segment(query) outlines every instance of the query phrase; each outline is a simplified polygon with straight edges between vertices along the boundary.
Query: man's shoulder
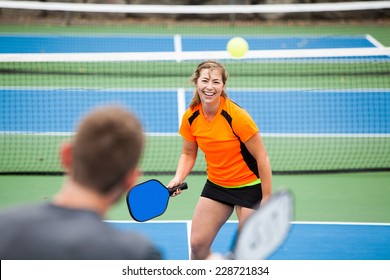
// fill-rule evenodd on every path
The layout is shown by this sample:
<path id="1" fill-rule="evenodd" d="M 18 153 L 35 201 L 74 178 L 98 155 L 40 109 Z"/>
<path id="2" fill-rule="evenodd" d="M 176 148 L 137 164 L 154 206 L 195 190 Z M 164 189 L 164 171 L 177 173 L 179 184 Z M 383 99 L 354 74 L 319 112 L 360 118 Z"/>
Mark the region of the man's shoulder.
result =
<path id="1" fill-rule="evenodd" d="M 0 225 L 3 229 L 0 233 L 0 247 L 3 251 L 2 256 L 6 258 L 47 259 L 161 259 L 161 255 L 152 243 L 144 236 L 125 228 L 119 228 L 109 222 L 105 222 L 95 213 L 91 211 L 58 207 L 50 204 L 41 204 L 12 208 L 0 212 Z M 22 243 L 25 250 L 18 255 L 12 248 L 19 248 Z M 45 246 L 35 246 L 38 244 L 45 244 Z"/>
<path id="2" fill-rule="evenodd" d="M 43 213 L 47 212 L 45 210 L 48 205 L 46 204 L 28 204 L 30 205 L 11 206 L 0 210 L 0 221 L 10 219 L 14 219 L 18 217 L 23 217 L 35 215 L 37 213 Z"/>
<path id="3" fill-rule="evenodd" d="M 161 254 L 154 244 L 153 244 L 151 240 L 144 236 L 139 233 L 133 231 L 127 230 L 119 230 L 117 229 L 115 234 L 111 234 L 111 238 L 116 239 L 112 241 L 117 245 L 117 253 L 122 252 L 124 258 L 131 259 L 160 259 L 162 258 Z"/>

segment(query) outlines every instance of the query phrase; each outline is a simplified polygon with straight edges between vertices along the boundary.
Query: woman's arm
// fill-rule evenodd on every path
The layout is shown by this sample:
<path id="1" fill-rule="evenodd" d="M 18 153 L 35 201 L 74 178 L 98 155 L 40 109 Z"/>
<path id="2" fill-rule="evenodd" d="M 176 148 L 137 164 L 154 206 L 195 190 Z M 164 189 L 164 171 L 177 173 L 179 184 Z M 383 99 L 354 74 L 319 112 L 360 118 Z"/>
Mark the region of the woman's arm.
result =
<path id="1" fill-rule="evenodd" d="M 195 163 L 197 155 L 198 150 L 198 146 L 196 142 L 193 142 L 183 139 L 183 143 L 182 152 L 179 159 L 178 164 L 178 165 L 175 176 L 168 184 L 168 188 L 176 186 L 182 183 L 188 175 L 192 169 Z M 180 193 L 180 189 L 177 193 L 178 194 Z"/>

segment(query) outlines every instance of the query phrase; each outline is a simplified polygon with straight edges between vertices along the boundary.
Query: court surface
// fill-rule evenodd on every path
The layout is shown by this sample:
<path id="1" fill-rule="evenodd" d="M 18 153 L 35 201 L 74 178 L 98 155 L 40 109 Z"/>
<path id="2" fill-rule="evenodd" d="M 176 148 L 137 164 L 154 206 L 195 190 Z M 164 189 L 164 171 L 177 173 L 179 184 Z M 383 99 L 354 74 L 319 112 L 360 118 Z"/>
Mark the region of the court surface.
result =
<path id="1" fill-rule="evenodd" d="M 192 89 L 169 88 L 165 89 L 110 89 L 108 84 L 106 89 L 80 89 L 36 88 L 32 87 L 14 88 L 0 87 L 0 98 L 5 105 L 0 116 L 8 121 L 0 123 L 0 132 L 27 132 L 43 133 L 72 132 L 79 117 L 97 105 L 119 102 L 135 112 L 144 124 L 147 132 L 154 133 L 177 133 L 182 113 L 188 106 L 192 96 Z M 383 89 L 310 90 L 302 89 L 249 89 L 229 88 L 229 97 L 247 110 L 260 125 L 262 133 L 332 133 L 351 134 L 355 133 L 372 134 L 390 134 L 390 117 L 389 110 L 390 96 L 388 87 Z M 186 35 L 98 35 L 90 36 L 84 35 L 0 34 L 0 53 L 62 53 L 107 52 L 133 52 L 196 51 L 222 51 L 226 49 L 226 43 L 232 37 L 225 35 L 214 36 Z M 307 35 L 293 36 L 245 36 L 252 50 L 314 49 L 357 48 L 380 48 L 384 46 L 369 34 L 364 35 L 312 36 Z M 55 110 L 41 110 L 41 106 L 51 108 L 67 107 L 72 108 L 66 116 Z M 15 123 L 16 119 L 51 119 L 51 123 L 41 122 Z M 365 108 L 361 110 L 344 111 L 343 107 Z M 156 110 L 166 112 L 157 116 L 149 113 Z M 361 93 L 368 92 L 372 93 L 369 99 Z M 383 123 L 388 125 L 379 127 L 374 123 Z M 360 131 L 362 121 L 365 125 L 364 131 Z M 31 100 L 40 106 L 30 106 Z M 18 106 L 24 110 L 15 110 L 15 106 Z M 325 95 L 327 104 L 322 103 Z M 312 120 L 309 122 L 303 122 L 299 120 Z M 327 109 L 319 110 L 322 106 Z M 332 108 L 331 112 L 326 110 Z"/>
<path id="2" fill-rule="evenodd" d="M 269 257 L 270 260 L 390 260 L 390 224 L 379 224 L 337 223 L 301 223 L 293 222 L 289 234 L 287 238 L 280 248 Z M 135 230 L 149 237 L 160 249 L 163 253 L 165 259 L 176 260 L 185 260 L 189 259 L 189 236 L 188 231 L 190 227 L 190 222 L 174 222 L 170 221 L 148 222 L 143 224 L 132 222 L 115 222 L 109 222 L 113 226 L 125 230 Z M 217 236 L 212 248 L 214 252 L 218 252 L 225 255 L 230 252 L 235 236 L 237 226 L 237 222 L 228 222 L 223 227 Z"/>
<path id="3" fill-rule="evenodd" d="M 177 35 L 173 36 L 158 36 L 146 35 L 142 36 L 130 35 L 120 35 L 122 36 L 109 35 L 79 36 L 69 35 L 53 36 L 55 35 L 25 34 L 4 34 L 0 36 L 0 53 L 74 53 L 97 52 L 162 52 L 185 51 L 225 51 L 227 43 L 231 36 L 212 35 L 212 36 Z M 247 36 L 245 37 L 252 50 L 272 50 L 295 49 L 309 49 L 358 48 L 370 48 L 381 47 L 382 45 L 370 35 L 341 36 Z"/>
<path id="4" fill-rule="evenodd" d="M 0 112 L 0 118 L 12 116 L 8 120 L 0 123 L 0 132 L 6 132 L 67 133 L 73 131 L 77 120 L 82 113 L 97 105 L 115 100 L 119 100 L 137 113 L 145 125 L 147 132 L 156 133 L 176 133 L 180 122 L 180 106 L 187 106 L 192 94 L 191 90 L 184 90 L 184 103 L 178 103 L 178 89 L 149 89 L 145 90 L 129 89 L 88 89 L 88 98 L 82 96 L 87 94 L 87 90 L 77 89 L 69 89 L 65 91 L 49 88 L 26 88 L 20 89 L 0 87 L 0 101 L 18 104 L 23 110 L 12 111 L 16 107 L 11 105 Z M 363 133 L 368 134 L 385 135 L 390 133 L 390 91 L 386 89 L 369 89 L 375 98 L 369 100 L 359 98 L 361 92 L 357 90 L 329 90 L 304 92 L 304 90 L 284 89 L 265 90 L 230 89 L 229 96 L 249 111 L 256 121 L 261 119 L 262 131 L 266 133 L 322 133 L 353 134 L 359 122 L 363 121 L 368 124 Z M 269 258 L 277 260 L 375 260 L 390 259 L 390 223 L 300 222 L 294 221 L 284 245 Z M 162 36 L 76 36 L 70 35 L 62 36 L 30 34 L 17 35 L 3 34 L 0 37 L 0 53 L 71 53 L 94 52 L 156 52 L 225 50 L 226 42 L 231 38 L 227 36 L 190 36 L 186 35 Z M 185 260 L 189 258 L 189 237 L 190 221 L 174 221 L 175 217 L 169 216 L 173 220 L 141 223 L 123 221 L 122 216 L 128 213 L 123 213 L 108 222 L 113 226 L 125 230 L 136 230 L 148 236 L 162 251 L 165 259 L 178 260 Z M 332 48 L 370 48 L 381 47 L 381 44 L 369 35 L 341 36 L 251 36 L 246 37 L 252 49 L 267 50 Z M 225 254 L 230 250 L 236 231 L 237 221 L 230 221 L 224 225 L 213 245 L 213 250 Z M 340 102 L 353 103 L 358 109 L 369 104 L 373 110 L 368 114 L 360 110 L 345 112 L 341 110 L 331 113 L 316 110 L 321 104 L 321 97 L 324 93 L 331 104 L 326 105 L 341 108 Z M 35 109 L 28 101 L 31 97 L 45 107 L 56 108 L 67 105 L 73 108 L 65 118 L 55 110 L 46 111 Z M 157 118 L 142 106 L 160 97 L 158 107 L 169 113 Z M 310 199 L 311 204 L 324 205 L 336 205 L 338 201 L 326 202 L 327 192 L 315 193 L 317 187 L 312 185 L 310 189 L 320 202 Z M 291 115 L 284 115 L 284 120 L 280 122 L 281 108 L 274 104 L 281 104 L 281 100 L 291 108 L 298 108 L 303 105 L 313 111 L 287 111 Z M 298 194 L 298 219 L 311 211 Z M 197 196 L 194 196 L 185 209 L 177 207 L 176 211 L 183 210 L 189 220 Z M 342 209 L 349 212 L 351 201 L 346 201 L 348 191 L 345 192 Z M 27 126 L 13 121 L 19 117 L 30 119 Z M 361 192 L 359 202 L 371 203 L 372 198 L 365 199 L 366 192 Z M 1 190 L 3 197 L 13 197 L 6 192 L 17 191 L 7 189 L 2 185 Z M 54 120 L 43 126 L 33 118 Z M 323 214 L 322 208 L 314 213 L 320 221 Z M 300 119 L 314 119 L 307 127 Z M 240 99 L 244 90 L 246 95 L 251 97 L 247 100 Z M 374 126 L 376 122 L 387 123 L 385 127 Z M 17 89 L 20 100 L 12 99 Z M 386 213 L 380 210 L 380 217 L 386 220 Z M 40 193 L 33 201 L 43 201 Z M 375 213 L 370 213 L 370 220 L 376 220 Z M 4 175 L 0 181 L 9 184 Z M 21 178 L 12 179 L 17 185 Z M 349 193 L 357 191 L 352 186 Z M 254 107 L 250 103 L 263 105 Z M 325 177 L 318 176 L 318 182 Z M 45 195 L 44 201 L 51 195 Z M 336 186 L 329 185 L 329 190 Z M 301 185 L 306 186 L 303 179 Z M 271 107 L 276 110 L 266 110 Z M 300 105 L 295 104 L 299 99 Z"/>
<path id="5" fill-rule="evenodd" d="M 378 134 L 390 134 L 390 90 L 371 89 L 370 94 L 367 98 L 366 90 L 265 90 L 259 89 L 247 90 L 231 89 L 228 96 L 248 111 L 256 122 L 260 124 L 262 133 L 328 133 L 351 134 L 355 133 Z M 121 90 L 99 89 L 0 89 L 0 98 L 9 105 L 0 112 L 0 117 L 9 121 L 0 123 L 0 131 L 45 133 L 72 132 L 80 116 L 95 107 L 104 104 L 119 103 L 136 113 L 149 133 L 177 133 L 181 119 L 180 109 L 188 107 L 192 97 L 192 90 L 188 90 L 183 93 L 183 98 L 179 98 L 177 89 L 157 90 L 135 90 L 129 89 Z M 62 108 L 72 108 L 65 114 L 60 110 L 42 110 L 42 108 Z M 20 118 L 36 120 L 50 119 L 51 122 L 34 121 L 30 122 L 20 122 Z M 343 108 L 360 108 L 365 110 L 347 110 Z M 40 106 L 31 106 L 31 100 Z M 149 112 L 165 112 L 158 114 L 153 114 Z M 383 126 L 376 125 L 377 123 L 388 124 Z M 15 110 L 18 106 L 22 110 Z M 366 124 L 362 128 L 361 123 Z M 327 103 L 323 105 L 325 99 Z"/>

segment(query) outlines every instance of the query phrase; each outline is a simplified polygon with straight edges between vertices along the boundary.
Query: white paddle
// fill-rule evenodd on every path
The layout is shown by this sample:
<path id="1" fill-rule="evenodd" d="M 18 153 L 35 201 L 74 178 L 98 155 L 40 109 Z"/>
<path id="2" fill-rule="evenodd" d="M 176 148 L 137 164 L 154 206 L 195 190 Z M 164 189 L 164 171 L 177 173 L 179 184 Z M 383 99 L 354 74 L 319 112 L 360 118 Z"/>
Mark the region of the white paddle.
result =
<path id="1" fill-rule="evenodd" d="M 240 260 L 258 260 L 265 259 L 271 255 L 283 242 L 287 236 L 290 228 L 290 224 L 293 214 L 293 198 L 290 192 L 286 191 L 280 191 L 275 194 L 267 201 L 247 219 L 240 231 L 235 242 L 230 258 Z"/>

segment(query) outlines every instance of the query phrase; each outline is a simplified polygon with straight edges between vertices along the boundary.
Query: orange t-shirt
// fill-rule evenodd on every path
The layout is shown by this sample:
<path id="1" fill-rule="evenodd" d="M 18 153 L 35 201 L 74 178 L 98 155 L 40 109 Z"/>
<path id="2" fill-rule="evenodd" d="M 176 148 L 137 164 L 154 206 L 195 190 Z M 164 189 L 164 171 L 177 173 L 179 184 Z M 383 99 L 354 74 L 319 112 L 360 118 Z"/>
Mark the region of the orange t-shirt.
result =
<path id="1" fill-rule="evenodd" d="M 182 137 L 189 141 L 196 141 L 199 148 L 203 151 L 207 165 L 207 169 L 208 179 L 217 185 L 229 187 L 240 186 L 253 182 L 259 178 L 257 165 L 256 161 L 243 144 L 259 131 L 256 124 L 247 112 L 229 99 L 221 98 L 221 102 L 220 107 L 215 117 L 210 122 L 204 117 L 201 104 L 197 106 L 193 109 L 189 108 L 183 116 L 182 123 L 179 132 Z"/>

